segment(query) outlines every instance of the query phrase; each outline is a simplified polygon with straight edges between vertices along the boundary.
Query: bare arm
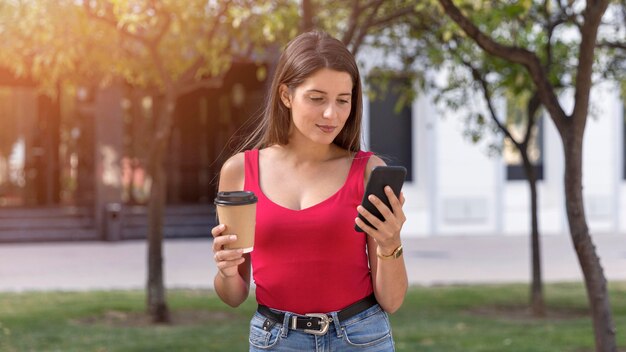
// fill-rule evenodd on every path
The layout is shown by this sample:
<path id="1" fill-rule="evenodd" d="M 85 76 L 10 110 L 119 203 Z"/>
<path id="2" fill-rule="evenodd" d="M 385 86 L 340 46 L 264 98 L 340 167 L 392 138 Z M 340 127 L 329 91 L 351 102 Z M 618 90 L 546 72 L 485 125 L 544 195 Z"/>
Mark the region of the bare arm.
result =
<path id="1" fill-rule="evenodd" d="M 393 259 L 379 259 L 377 253 L 384 255 L 389 255 L 401 245 L 400 233 L 406 218 L 402 209 L 405 200 L 402 193 L 398 199 L 388 186 L 385 191 L 391 205 L 391 210 L 380 200 L 372 195 L 370 200 L 385 217 L 385 222 L 381 221 L 361 206 L 357 208 L 360 214 L 364 216 L 376 229 L 367 225 L 359 218 L 355 219 L 356 224 L 368 234 L 367 244 L 374 291 L 376 298 L 383 309 L 389 313 L 395 312 L 402 305 L 408 286 L 407 274 L 403 256 Z M 365 184 L 369 179 L 373 167 L 386 164 L 379 158 L 373 155 L 368 162 L 365 177 Z"/>
<path id="2" fill-rule="evenodd" d="M 214 259 L 218 268 L 218 272 L 214 280 L 214 287 L 219 297 L 227 304 L 235 308 L 245 301 L 249 294 L 250 282 L 250 257 L 248 253 L 244 255 L 241 249 L 226 250 L 222 246 L 235 240 L 234 235 L 222 236 L 225 227 L 220 224 L 213 228 L 211 232 L 214 237 L 213 245 Z M 221 170 L 218 191 L 238 191 L 243 190 L 244 182 L 244 153 L 239 153 L 225 162 Z"/>

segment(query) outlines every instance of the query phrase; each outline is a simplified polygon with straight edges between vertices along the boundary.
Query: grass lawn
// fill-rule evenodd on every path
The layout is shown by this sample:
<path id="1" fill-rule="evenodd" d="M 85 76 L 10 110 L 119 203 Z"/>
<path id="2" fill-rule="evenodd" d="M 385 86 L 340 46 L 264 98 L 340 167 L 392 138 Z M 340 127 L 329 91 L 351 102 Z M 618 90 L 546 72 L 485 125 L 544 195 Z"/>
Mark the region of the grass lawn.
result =
<path id="1" fill-rule="evenodd" d="M 168 300 L 174 321 L 171 325 L 150 325 L 143 313 L 145 296 L 143 291 L 17 293 L 0 293 L 0 352 L 47 351 L 247 351 L 248 322 L 256 306 L 252 297 L 238 310 L 224 306 L 212 291 L 169 290 Z M 391 316 L 397 351 L 458 352 L 486 351 L 547 352 L 591 352 L 593 348 L 592 324 L 588 316 L 584 287 L 580 284 L 549 284 L 545 287 L 549 310 L 547 318 L 531 319 L 526 309 L 527 285 L 498 285 L 423 287 L 412 287 L 401 310 Z M 609 287 L 620 351 L 626 351 L 626 283 L 610 283 Z"/>

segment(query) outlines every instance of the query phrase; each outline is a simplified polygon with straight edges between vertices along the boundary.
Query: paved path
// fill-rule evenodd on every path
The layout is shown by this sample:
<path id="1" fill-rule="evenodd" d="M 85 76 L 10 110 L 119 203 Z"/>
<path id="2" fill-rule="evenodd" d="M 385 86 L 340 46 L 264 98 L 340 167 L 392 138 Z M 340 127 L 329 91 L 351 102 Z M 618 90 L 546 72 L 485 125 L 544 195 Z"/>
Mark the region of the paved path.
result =
<path id="1" fill-rule="evenodd" d="M 101 242 L 78 242 L 23 244 L 0 244 L 0 291 L 120 289 L 143 288 L 146 277 L 146 241 L 126 241 L 113 243 Z M 528 236 L 436 236 L 434 237 L 405 239 L 405 256 L 411 284 L 421 285 L 474 283 L 528 282 L 530 269 Z M 211 258 L 210 243 L 208 239 L 190 239 L 186 240 L 169 240 L 165 242 L 165 279 L 167 288 L 211 288 L 216 269 Z M 542 238 L 544 280 L 548 282 L 581 280 L 582 275 L 568 235 L 550 235 Z M 609 280 L 626 280 L 626 235 L 606 235 L 594 235 L 594 240 L 606 275 Z"/>

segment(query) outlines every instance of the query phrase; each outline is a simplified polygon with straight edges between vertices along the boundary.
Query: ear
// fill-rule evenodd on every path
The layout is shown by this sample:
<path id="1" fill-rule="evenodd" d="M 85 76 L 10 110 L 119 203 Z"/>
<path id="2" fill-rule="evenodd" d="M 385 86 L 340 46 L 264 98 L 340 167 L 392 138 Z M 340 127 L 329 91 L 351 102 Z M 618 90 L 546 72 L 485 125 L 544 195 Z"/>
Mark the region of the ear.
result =
<path id="1" fill-rule="evenodd" d="M 291 108 L 291 95 L 289 89 L 285 84 L 281 84 L 279 88 L 279 92 L 280 98 L 284 105 L 289 109 Z"/>

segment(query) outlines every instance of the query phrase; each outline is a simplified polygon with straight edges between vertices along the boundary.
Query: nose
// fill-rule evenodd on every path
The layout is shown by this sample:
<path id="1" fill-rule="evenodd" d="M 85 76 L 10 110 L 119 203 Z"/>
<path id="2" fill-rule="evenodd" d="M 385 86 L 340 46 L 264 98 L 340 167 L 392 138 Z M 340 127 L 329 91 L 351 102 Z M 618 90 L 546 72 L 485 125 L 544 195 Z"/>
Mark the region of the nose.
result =
<path id="1" fill-rule="evenodd" d="M 326 108 L 324 110 L 323 117 L 327 119 L 331 119 L 335 117 L 337 113 L 336 108 L 332 105 L 334 104 L 328 104 Z"/>

